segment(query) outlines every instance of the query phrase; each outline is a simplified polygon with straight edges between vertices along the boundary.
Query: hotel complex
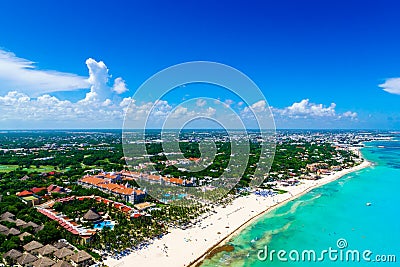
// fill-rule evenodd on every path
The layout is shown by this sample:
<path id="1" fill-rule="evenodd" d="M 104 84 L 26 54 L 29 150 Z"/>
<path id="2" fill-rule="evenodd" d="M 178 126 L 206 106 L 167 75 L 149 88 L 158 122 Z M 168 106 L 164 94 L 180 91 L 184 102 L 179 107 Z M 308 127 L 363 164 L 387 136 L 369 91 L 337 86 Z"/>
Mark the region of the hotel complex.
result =
<path id="1" fill-rule="evenodd" d="M 132 188 L 127 185 L 122 185 L 115 183 L 118 181 L 122 181 L 121 176 L 117 174 L 102 173 L 94 176 L 87 175 L 77 182 L 84 187 L 89 188 L 96 188 L 104 192 L 120 197 L 127 202 L 134 204 L 135 203 L 139 203 L 143 201 L 145 196 L 146 196 L 146 192 L 139 189 Z"/>

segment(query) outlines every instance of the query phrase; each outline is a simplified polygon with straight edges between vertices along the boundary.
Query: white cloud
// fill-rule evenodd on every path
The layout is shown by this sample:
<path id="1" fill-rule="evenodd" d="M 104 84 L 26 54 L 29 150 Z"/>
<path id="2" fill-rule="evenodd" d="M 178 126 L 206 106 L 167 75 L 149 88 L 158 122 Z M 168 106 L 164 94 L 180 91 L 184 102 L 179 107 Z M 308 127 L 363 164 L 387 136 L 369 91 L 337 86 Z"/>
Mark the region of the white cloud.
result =
<path id="1" fill-rule="evenodd" d="M 89 71 L 89 76 L 88 80 L 90 84 L 90 92 L 87 93 L 85 99 L 81 100 L 84 102 L 89 102 L 104 101 L 112 94 L 112 89 L 108 86 L 109 78 L 108 69 L 102 60 L 98 62 L 91 58 L 86 59 L 86 64 Z"/>
<path id="2" fill-rule="evenodd" d="M 261 100 L 251 105 L 250 107 L 253 111 L 257 113 L 264 112 L 267 110 L 267 104 L 265 100 Z M 246 108 L 244 110 L 248 109 L 248 107 L 244 107 Z"/>
<path id="3" fill-rule="evenodd" d="M 126 97 L 128 98 L 125 98 L 121 101 L 119 105 L 122 107 L 126 107 L 130 105 L 129 104 L 134 100 L 130 97 Z"/>
<path id="4" fill-rule="evenodd" d="M 13 106 L 20 103 L 26 103 L 30 101 L 30 97 L 22 93 L 18 93 L 17 91 L 10 91 L 12 92 L 8 92 L 8 94 L 3 97 L 0 96 L 0 103 L 5 106 Z"/>
<path id="5" fill-rule="evenodd" d="M 112 90 L 118 94 L 121 94 L 128 91 L 128 89 L 124 80 L 120 77 L 119 77 L 114 80 L 114 84 Z"/>
<path id="6" fill-rule="evenodd" d="M 390 78 L 385 81 L 385 83 L 379 85 L 383 90 L 389 93 L 394 94 L 400 95 L 400 78 Z"/>
<path id="7" fill-rule="evenodd" d="M 14 54 L 0 49 L 0 94 L 6 94 L 11 91 L 15 91 L 26 94 L 31 97 L 36 97 L 48 93 L 62 91 L 70 91 L 91 88 L 84 100 L 89 102 L 98 101 L 104 101 L 114 93 L 121 94 L 128 91 L 125 81 L 120 77 L 115 79 L 112 86 L 109 85 L 110 81 L 109 71 L 104 62 L 95 60 L 91 58 L 86 59 L 86 63 L 89 73 L 89 77 L 80 76 L 72 73 L 68 73 L 51 70 L 42 70 L 37 68 L 34 62 L 23 58 L 18 57 Z"/>
<path id="8" fill-rule="evenodd" d="M 358 115 L 356 112 L 348 111 L 346 112 L 345 112 L 339 117 L 349 118 L 355 120 L 353 119 L 357 119 Z"/>
<path id="9" fill-rule="evenodd" d="M 234 102 L 234 101 L 230 99 L 226 99 L 224 102 L 225 104 L 229 106 L 235 103 Z"/>
<path id="10" fill-rule="evenodd" d="M 254 114 L 257 114 L 257 116 L 268 114 L 269 114 L 268 108 L 267 104 L 265 100 L 261 100 L 259 101 L 258 101 L 249 106 L 245 106 L 241 112 L 241 114 L 240 114 L 243 119 L 249 119 L 253 120 L 255 119 Z"/>
<path id="11" fill-rule="evenodd" d="M 83 105 L 80 103 L 74 103 L 67 100 L 60 100 L 53 96 L 46 94 L 36 98 L 31 98 L 25 94 L 13 91 L 2 97 L 0 97 L 0 121 L 10 120 L 15 122 L 16 125 L 23 123 L 27 121 L 34 122 L 43 122 L 49 125 L 63 121 L 67 121 L 75 123 L 80 122 L 80 123 L 89 121 L 95 123 L 97 122 L 99 126 L 103 123 L 108 121 L 109 122 L 117 119 L 119 120 L 123 117 L 123 112 L 121 108 L 114 105 L 109 101 L 105 101 L 96 105 Z"/>
<path id="12" fill-rule="evenodd" d="M 325 106 L 322 104 L 311 103 L 309 99 L 304 99 L 299 102 L 294 103 L 290 106 L 283 108 L 276 108 L 272 107 L 272 111 L 276 118 L 297 119 L 323 119 L 327 118 L 331 120 L 346 118 L 356 120 L 358 116 L 357 112 L 348 111 L 341 113 L 336 113 L 336 104 L 331 102 L 330 106 Z"/>
<path id="13" fill-rule="evenodd" d="M 17 91 L 32 96 L 38 96 L 42 94 L 58 91 L 70 91 L 80 89 L 88 88 L 90 84 L 87 78 L 75 74 L 49 70 L 39 70 L 32 61 L 18 57 L 14 54 L 0 49 L 0 93 L 3 94 L 9 91 Z"/>
<path id="14" fill-rule="evenodd" d="M 144 125 L 140 122 L 148 121 L 150 126 L 161 127 L 169 115 L 172 127 L 199 116 L 213 117 L 227 125 L 234 127 L 237 123 L 229 113 L 223 112 L 227 109 L 222 107 L 223 103 L 219 103 L 219 111 L 213 107 L 198 107 L 195 102 L 192 106 L 179 106 L 175 108 L 165 100 L 160 100 L 155 102 L 139 103 L 130 97 L 112 101 L 108 98 L 102 101 L 87 102 L 82 100 L 74 103 L 66 100 L 61 100 L 53 96 L 46 94 L 36 98 L 32 98 L 23 93 L 12 91 L 4 96 L 0 96 L 0 125 L 8 125 L 3 122 L 11 122 L 22 127 L 28 123 L 37 123 L 33 125 L 45 125 L 49 128 L 60 127 L 56 125 L 64 125 L 69 128 L 78 127 L 86 128 L 91 127 L 106 128 L 121 127 L 125 112 L 130 104 L 130 114 L 129 119 L 133 126 Z M 296 122 L 308 122 L 312 121 L 325 122 L 341 120 L 357 120 L 357 113 L 350 111 L 338 114 L 335 110 L 336 105 L 332 104 L 328 107 L 318 104 L 311 103 L 306 99 L 281 109 L 272 108 L 275 118 L 280 122 Z M 258 101 L 250 106 L 238 111 L 245 124 L 253 119 L 251 115 L 253 112 L 258 114 L 263 113 L 269 114 L 268 107 L 265 101 Z"/>
<path id="15" fill-rule="evenodd" d="M 199 107 L 202 107 L 207 104 L 206 100 L 200 98 L 196 101 L 196 105 Z"/>
<path id="16" fill-rule="evenodd" d="M 221 106 L 225 109 L 217 109 L 212 107 L 213 101 L 207 101 L 199 98 L 192 106 L 174 108 L 168 101 L 160 100 L 155 102 L 139 103 L 129 96 L 121 99 L 119 95 L 128 91 L 125 82 L 120 76 L 112 81 L 108 68 L 104 62 L 90 58 L 86 60 L 89 76 L 84 77 L 68 73 L 38 70 L 31 61 L 16 57 L 14 54 L 0 50 L 0 123 L 1 127 L 18 128 L 32 127 L 36 128 L 79 127 L 85 128 L 92 127 L 105 128 L 114 127 L 121 127 L 124 115 L 130 105 L 131 119 L 141 121 L 149 119 L 158 125 L 170 114 L 180 120 L 189 119 L 195 116 L 215 117 L 224 122 L 234 121 L 225 113 L 226 107 L 235 106 L 242 119 L 254 119 L 253 112 L 259 114 L 270 114 L 269 108 L 266 102 L 262 100 L 245 107 L 243 102 L 235 103 L 231 100 L 213 100 L 216 107 Z M 348 111 L 339 115 L 335 110 L 336 106 L 333 102 L 330 106 L 312 103 L 307 98 L 284 108 L 271 108 L 275 116 L 281 118 L 301 119 L 314 118 L 349 119 L 353 120 L 357 119 L 357 112 Z M 60 99 L 50 94 L 51 92 L 81 89 L 86 88 L 90 90 L 83 99 L 75 102 Z M 396 85 L 390 85 L 392 89 Z M 384 84 L 393 83 L 388 81 Z"/>
<path id="17" fill-rule="evenodd" d="M 336 104 L 331 102 L 331 105 L 327 107 L 322 104 L 318 104 L 312 103 L 308 99 L 304 99 L 299 102 L 295 102 L 290 106 L 283 108 L 284 109 L 273 108 L 273 112 L 280 115 L 297 118 L 318 117 L 336 117 L 336 110 L 335 112 Z"/>
<path id="18" fill-rule="evenodd" d="M 211 107 L 208 107 L 205 113 L 205 116 L 208 117 L 214 117 L 214 116 L 216 113 L 216 109 Z"/>
<path id="19" fill-rule="evenodd" d="M 178 106 L 170 115 L 170 117 L 174 119 L 181 118 L 185 117 L 188 113 L 188 108 L 180 106 Z"/>
<path id="20" fill-rule="evenodd" d="M 127 106 L 132 101 L 131 97 L 122 99 L 116 96 L 127 91 L 125 82 L 121 77 L 114 79 L 113 86 L 109 85 L 110 79 L 109 71 L 104 62 L 90 58 L 85 61 L 89 72 L 88 78 L 72 74 L 50 71 L 37 70 L 31 61 L 16 57 L 14 54 L 0 50 L 0 119 L 2 126 L 7 125 L 11 127 L 20 128 L 22 124 L 30 123 L 39 128 L 53 124 L 68 121 L 70 127 L 79 126 L 100 127 L 104 123 L 114 123 L 113 127 L 121 125 L 123 116 Z M 67 91 L 84 88 L 91 88 L 83 99 L 76 102 L 61 100 L 48 92 Z M 138 109 L 149 109 L 146 105 Z"/>

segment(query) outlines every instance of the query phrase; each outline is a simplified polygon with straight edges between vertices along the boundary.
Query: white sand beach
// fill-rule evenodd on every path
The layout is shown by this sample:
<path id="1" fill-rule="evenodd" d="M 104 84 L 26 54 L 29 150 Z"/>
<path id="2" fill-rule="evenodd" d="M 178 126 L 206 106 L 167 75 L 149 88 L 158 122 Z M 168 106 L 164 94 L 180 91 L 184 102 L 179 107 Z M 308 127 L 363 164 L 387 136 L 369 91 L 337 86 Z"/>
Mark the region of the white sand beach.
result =
<path id="1" fill-rule="evenodd" d="M 370 165 L 370 162 L 365 161 L 361 164 L 349 169 L 342 170 L 318 180 L 300 180 L 303 182 L 296 186 L 290 186 L 282 188 L 288 193 L 281 194 L 271 197 L 263 197 L 252 194 L 248 196 L 238 198 L 224 208 L 219 206 L 215 210 L 216 212 L 203 219 L 200 224 L 186 230 L 178 229 L 171 229 L 169 233 L 160 239 L 156 240 L 146 248 L 135 252 L 119 260 L 109 258 L 104 263 L 111 267 L 124 266 L 138 266 L 136 265 L 149 266 L 176 267 L 181 266 L 193 266 L 203 259 L 208 250 L 216 246 L 223 244 L 236 234 L 255 220 L 260 216 L 278 207 L 283 204 L 300 196 L 315 188 L 333 181 L 341 177 L 346 174 L 362 169 Z"/>

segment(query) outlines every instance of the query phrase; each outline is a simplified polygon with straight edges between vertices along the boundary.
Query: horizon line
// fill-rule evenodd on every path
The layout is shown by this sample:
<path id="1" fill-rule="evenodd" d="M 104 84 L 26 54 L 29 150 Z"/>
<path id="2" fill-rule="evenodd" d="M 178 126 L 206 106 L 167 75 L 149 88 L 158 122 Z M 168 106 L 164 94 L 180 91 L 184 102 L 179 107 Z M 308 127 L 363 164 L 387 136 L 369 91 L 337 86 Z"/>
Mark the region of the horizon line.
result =
<path id="1" fill-rule="evenodd" d="M 248 130 L 252 131 L 257 130 L 271 130 L 273 129 L 268 129 L 250 128 L 246 129 L 234 128 L 220 129 L 222 128 L 186 128 L 188 129 L 171 128 L 165 129 L 161 128 L 133 129 L 111 128 L 34 128 L 30 129 L 0 129 L 0 132 L 9 131 L 100 131 L 98 130 L 107 131 L 105 130 L 114 131 L 126 131 L 132 130 L 136 131 L 143 130 L 186 130 L 184 131 L 191 130 Z M 367 130 L 374 131 L 378 130 L 383 131 L 400 131 L 400 129 L 392 128 L 277 128 L 274 130 L 356 130 L 360 131 Z"/>

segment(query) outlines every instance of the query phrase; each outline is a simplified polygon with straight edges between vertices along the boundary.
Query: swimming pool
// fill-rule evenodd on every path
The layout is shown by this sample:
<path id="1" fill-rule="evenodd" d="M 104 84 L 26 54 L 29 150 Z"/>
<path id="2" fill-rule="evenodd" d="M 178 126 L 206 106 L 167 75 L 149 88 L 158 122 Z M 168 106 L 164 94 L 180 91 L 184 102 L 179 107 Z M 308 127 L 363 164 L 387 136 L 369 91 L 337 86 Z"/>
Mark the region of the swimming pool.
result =
<path id="1" fill-rule="evenodd" d="M 102 230 L 105 226 L 110 227 L 108 228 L 113 229 L 115 224 L 114 222 L 110 221 L 104 221 L 100 223 L 96 223 L 93 228 L 94 229 L 98 229 Z"/>

